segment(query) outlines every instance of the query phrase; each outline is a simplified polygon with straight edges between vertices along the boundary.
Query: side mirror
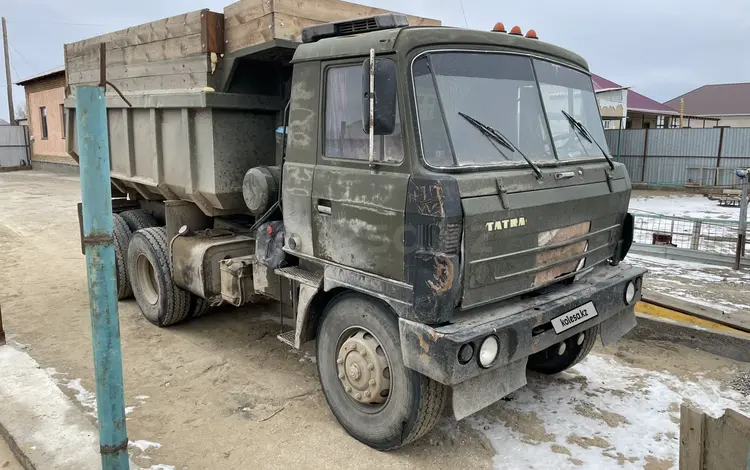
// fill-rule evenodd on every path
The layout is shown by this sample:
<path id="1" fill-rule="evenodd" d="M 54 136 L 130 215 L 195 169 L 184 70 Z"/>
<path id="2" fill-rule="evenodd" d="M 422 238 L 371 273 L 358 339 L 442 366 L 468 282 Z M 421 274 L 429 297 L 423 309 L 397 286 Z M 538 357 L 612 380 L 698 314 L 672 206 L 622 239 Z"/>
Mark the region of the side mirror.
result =
<path id="1" fill-rule="evenodd" d="M 395 63 L 392 59 L 376 58 L 374 69 L 374 104 L 373 135 L 390 135 L 395 131 L 397 94 L 396 79 L 396 68 Z M 370 58 L 364 61 L 362 69 L 362 91 L 363 131 L 369 135 L 370 131 L 370 81 L 371 77 Z"/>

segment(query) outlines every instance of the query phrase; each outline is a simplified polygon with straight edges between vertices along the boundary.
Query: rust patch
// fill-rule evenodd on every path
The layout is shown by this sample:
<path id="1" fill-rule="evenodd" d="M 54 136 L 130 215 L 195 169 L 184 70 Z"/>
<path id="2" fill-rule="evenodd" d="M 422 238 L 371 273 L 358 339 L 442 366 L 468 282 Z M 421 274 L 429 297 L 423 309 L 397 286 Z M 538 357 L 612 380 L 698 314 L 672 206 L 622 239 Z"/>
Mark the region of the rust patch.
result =
<path id="1" fill-rule="evenodd" d="M 447 292 L 452 288 L 455 277 L 455 268 L 452 262 L 444 258 L 436 258 L 435 263 L 435 271 L 433 275 L 434 281 L 428 279 L 427 283 L 431 290 L 433 290 L 436 294 L 441 295 Z"/>
<path id="2" fill-rule="evenodd" d="M 430 347 L 430 343 L 426 341 L 425 340 L 423 334 L 424 333 L 417 333 L 417 337 L 420 345 L 420 347 L 424 352 L 424 354 L 429 353 Z"/>
<path id="3" fill-rule="evenodd" d="M 411 181 L 412 189 L 410 193 L 410 197 L 414 202 L 419 214 L 435 217 L 445 217 L 444 203 L 441 191 L 442 187 L 438 184 L 430 186 L 420 186 Z"/>
<path id="4" fill-rule="evenodd" d="M 538 235 L 538 246 L 552 245 L 570 240 L 584 235 L 590 231 L 591 222 L 584 222 L 578 224 L 543 232 Z M 536 257 L 536 262 L 537 266 L 541 266 L 559 261 L 584 252 L 588 243 L 584 240 L 577 243 L 541 252 Z M 579 261 L 577 260 L 555 266 L 537 273 L 534 280 L 534 286 L 545 284 L 560 276 L 574 271 Z"/>

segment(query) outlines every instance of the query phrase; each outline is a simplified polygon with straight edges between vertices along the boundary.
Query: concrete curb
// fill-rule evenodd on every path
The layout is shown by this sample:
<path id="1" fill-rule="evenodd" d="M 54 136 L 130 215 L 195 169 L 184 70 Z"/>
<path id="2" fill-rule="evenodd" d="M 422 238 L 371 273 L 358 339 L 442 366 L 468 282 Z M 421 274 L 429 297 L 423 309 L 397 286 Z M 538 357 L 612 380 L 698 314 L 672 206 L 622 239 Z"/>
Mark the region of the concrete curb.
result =
<path id="1" fill-rule="evenodd" d="M 27 354 L 9 345 L 0 346 L 0 434 L 5 440 L 23 467 L 28 470 L 66 469 L 87 470 L 100 470 L 101 466 L 97 429 L 78 407 L 63 393 L 47 373 Z M 139 468 L 131 463 L 131 470 Z"/>
<path id="2" fill-rule="evenodd" d="M 750 363 L 750 336 L 724 331 L 708 329 L 693 325 L 636 313 L 637 321 L 637 326 L 624 337 L 628 339 L 667 341 L 727 358 L 738 361 Z"/>

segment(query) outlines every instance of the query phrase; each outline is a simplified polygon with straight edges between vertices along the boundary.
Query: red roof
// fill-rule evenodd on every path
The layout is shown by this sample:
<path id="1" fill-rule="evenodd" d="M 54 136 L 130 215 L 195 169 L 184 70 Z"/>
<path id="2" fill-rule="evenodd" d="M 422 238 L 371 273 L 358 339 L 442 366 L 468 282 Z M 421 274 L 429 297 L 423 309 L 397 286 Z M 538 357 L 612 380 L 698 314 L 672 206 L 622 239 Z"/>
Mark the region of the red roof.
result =
<path id="1" fill-rule="evenodd" d="M 693 115 L 706 116 L 745 115 L 750 114 L 750 83 L 731 83 L 724 84 L 705 85 L 666 102 L 665 104 L 678 110 L 680 106 L 680 100 L 684 98 L 684 108 L 685 112 Z"/>
<path id="2" fill-rule="evenodd" d="M 673 109 L 632 90 L 628 89 L 627 104 L 628 110 L 637 111 L 641 111 L 655 114 L 666 115 L 679 115 L 679 113 Z M 627 88 L 623 86 L 595 74 L 591 74 L 595 92 L 600 92 L 612 89 L 620 89 Z"/>

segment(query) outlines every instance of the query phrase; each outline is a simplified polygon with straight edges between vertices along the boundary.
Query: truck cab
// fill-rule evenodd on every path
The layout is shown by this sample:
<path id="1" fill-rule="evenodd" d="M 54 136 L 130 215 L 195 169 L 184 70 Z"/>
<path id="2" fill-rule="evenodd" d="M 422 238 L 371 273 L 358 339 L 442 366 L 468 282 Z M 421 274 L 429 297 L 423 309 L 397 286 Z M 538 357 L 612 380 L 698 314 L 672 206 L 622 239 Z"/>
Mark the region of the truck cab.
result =
<path id="1" fill-rule="evenodd" d="M 533 30 L 523 36 L 517 27 L 508 32 L 500 23 L 491 32 L 442 27 L 409 27 L 405 16 L 388 14 L 306 27 L 291 59 L 280 65 L 275 86 L 284 107 L 259 109 L 257 115 L 223 111 L 177 112 L 169 128 L 147 136 L 157 149 L 167 135 L 187 135 L 186 152 L 212 147 L 214 192 L 207 195 L 204 177 L 211 162 L 190 155 L 189 186 L 134 176 L 132 165 L 112 180 L 150 219 L 133 224 L 132 238 L 120 238 L 118 283 L 131 288 L 144 315 L 160 327 L 191 318 L 220 303 L 239 306 L 265 297 L 280 301 L 289 313 L 279 339 L 296 348 L 314 339 L 322 391 L 337 419 L 352 436 L 375 449 L 392 450 L 420 438 L 432 428 L 447 405 L 458 420 L 486 407 L 526 384 L 527 369 L 551 375 L 572 367 L 590 352 L 598 338 L 607 346 L 636 326 L 634 307 L 640 296 L 644 270 L 621 263 L 632 244 L 633 221 L 627 210 L 632 187 L 625 166 L 609 156 L 587 62 L 574 53 L 539 40 Z M 113 139 L 160 122 L 156 111 L 142 112 L 144 125 L 129 125 L 127 110 L 109 115 Z M 251 100 L 206 91 L 200 102 L 235 108 Z M 139 166 L 138 142 L 130 142 L 124 154 Z M 229 152 L 234 141 L 243 145 L 242 151 Z M 232 154 L 231 165 L 215 163 Z M 252 163 L 235 155 L 253 155 Z M 126 127 L 115 133 L 120 118 Z"/>

